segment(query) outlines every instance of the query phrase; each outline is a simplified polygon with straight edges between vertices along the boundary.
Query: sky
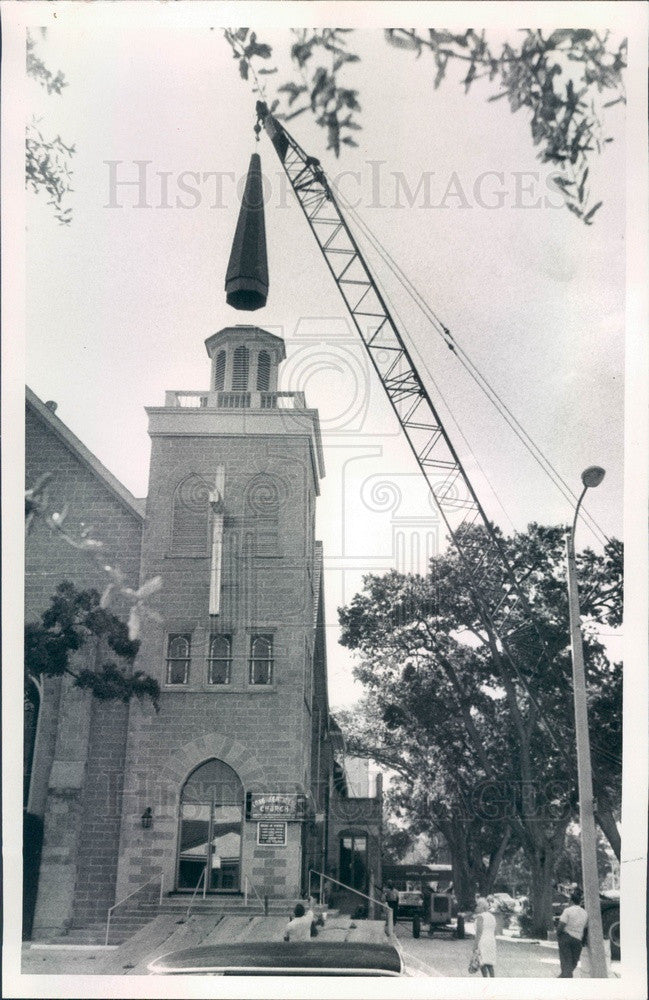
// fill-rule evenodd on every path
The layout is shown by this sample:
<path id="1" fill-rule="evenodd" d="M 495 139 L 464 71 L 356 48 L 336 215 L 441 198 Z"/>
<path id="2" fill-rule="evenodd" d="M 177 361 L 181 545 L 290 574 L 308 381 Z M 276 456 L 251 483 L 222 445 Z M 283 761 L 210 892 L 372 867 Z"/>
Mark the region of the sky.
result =
<path id="1" fill-rule="evenodd" d="M 63 70 L 68 84 L 61 96 L 49 96 L 32 80 L 24 83 L 28 111 L 39 116 L 41 131 L 75 145 L 71 225 L 59 226 L 42 194 L 27 199 L 26 381 L 41 399 L 57 401 L 59 417 L 138 498 L 146 495 L 149 451 L 145 405 L 162 405 L 165 389 L 206 389 L 210 370 L 203 340 L 225 325 L 252 321 L 286 338 L 287 355 L 281 388 L 306 392 L 307 404 L 320 410 L 326 469 L 316 529 L 324 544 L 331 705 L 348 705 L 361 691 L 351 678 L 351 656 L 337 644 L 337 608 L 359 591 L 363 573 L 423 569 L 427 537 L 439 526 L 425 487 L 304 219 L 265 135 L 259 145 L 268 192 L 266 212 L 270 278 L 268 305 L 252 316 L 225 306 L 224 277 L 238 211 L 237 191 L 256 145 L 253 132 L 255 95 L 243 80 L 217 25 L 198 15 L 179 21 L 150 15 L 145 30 L 116 14 L 96 24 L 65 7 L 36 43 L 48 67 Z M 606 467 L 606 480 L 588 496 L 588 509 L 608 536 L 623 534 L 625 236 L 625 119 L 621 104 L 605 112 L 605 134 L 615 138 L 591 167 L 590 185 L 603 204 L 592 227 L 585 227 L 564 208 L 548 185 L 549 169 L 537 161 L 525 111 L 512 114 L 506 101 L 487 102 L 495 87 L 479 80 L 467 96 L 454 72 L 435 90 L 433 61 L 388 47 L 380 30 L 361 29 L 347 38 L 360 59 L 345 71 L 345 79 L 360 92 L 358 145 L 335 158 L 307 112 L 287 126 L 340 188 L 565 479 L 578 491 L 581 470 L 592 463 Z M 368 257 L 403 322 L 404 333 L 489 516 L 507 532 L 532 522 L 568 523 L 570 508 L 372 252 Z M 272 46 L 279 75 L 266 77 L 269 98 L 276 82 L 291 78 L 288 29 L 260 25 L 257 35 Z M 144 194 L 136 187 L 110 183 L 137 179 L 146 160 Z M 576 545 L 599 545 L 583 524 Z M 516 37 L 515 30 L 493 29 L 492 42 Z M 405 556 L 396 546 L 400 532 L 407 539 Z"/>

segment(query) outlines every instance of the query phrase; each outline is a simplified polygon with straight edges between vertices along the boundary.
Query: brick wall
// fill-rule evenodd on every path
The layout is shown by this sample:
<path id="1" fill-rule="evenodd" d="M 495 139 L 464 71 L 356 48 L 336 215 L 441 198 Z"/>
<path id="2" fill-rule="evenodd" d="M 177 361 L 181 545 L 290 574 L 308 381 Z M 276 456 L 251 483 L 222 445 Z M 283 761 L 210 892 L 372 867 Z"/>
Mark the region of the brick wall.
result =
<path id="1" fill-rule="evenodd" d="M 44 838 L 34 933 L 47 933 L 90 919 L 102 919 L 114 899 L 121 806 L 121 793 L 128 714 L 126 706 L 96 703 L 66 682 L 47 681 L 34 760 L 29 809 L 44 818 Z M 48 489 L 51 511 L 69 507 L 66 525 L 73 536 L 79 532 L 82 523 L 94 526 L 93 537 L 106 542 L 106 559 L 121 569 L 130 585 L 138 584 L 142 520 L 48 424 L 33 406 L 28 405 L 26 416 L 26 483 L 32 486 L 46 471 L 54 474 Z M 26 543 L 25 621 L 36 620 L 48 605 L 58 583 L 68 579 L 81 589 L 92 587 L 102 591 L 107 579 L 101 568 L 36 519 Z M 92 663 L 94 654 L 88 651 L 88 663 Z M 125 607 L 112 608 L 122 614 Z"/>
<path id="2" fill-rule="evenodd" d="M 163 869 L 168 889 L 174 886 L 181 788 L 193 769 L 211 757 L 222 759 L 236 771 L 247 791 L 308 791 L 310 779 L 310 746 L 304 690 L 307 654 L 313 631 L 313 568 L 312 521 L 307 512 L 315 487 L 308 436 L 285 438 L 268 434 L 220 434 L 212 421 L 204 434 L 173 433 L 172 414 L 166 413 L 166 433 L 154 436 L 142 556 L 142 577 L 161 574 L 164 586 L 153 602 L 163 622 L 147 621 L 140 654 L 141 667 L 165 683 L 165 636 L 170 632 L 187 632 L 193 637 L 189 685 L 163 690 L 159 715 L 146 706 L 133 706 L 130 713 L 117 896 L 122 897 Z M 171 547 L 171 514 L 176 486 L 194 473 L 212 485 L 219 465 L 225 468 L 224 546 L 221 614 L 217 623 L 211 623 L 208 612 L 210 557 L 177 556 Z M 301 823 L 289 823 L 287 847 L 263 847 L 256 844 L 256 822 L 244 822 L 242 869 L 261 894 L 290 897 L 300 894 Z M 213 624 L 233 638 L 232 684 L 225 686 L 207 685 L 206 647 Z M 274 634 L 274 683 L 269 687 L 248 685 L 249 638 L 254 631 Z M 263 491 L 274 482 L 280 501 L 274 523 L 274 555 L 267 555 L 267 534 L 259 548 L 258 524 L 263 515 Z M 143 831 L 139 818 L 147 805 L 154 811 L 153 828 Z M 217 419 L 208 413 L 193 418 Z"/>

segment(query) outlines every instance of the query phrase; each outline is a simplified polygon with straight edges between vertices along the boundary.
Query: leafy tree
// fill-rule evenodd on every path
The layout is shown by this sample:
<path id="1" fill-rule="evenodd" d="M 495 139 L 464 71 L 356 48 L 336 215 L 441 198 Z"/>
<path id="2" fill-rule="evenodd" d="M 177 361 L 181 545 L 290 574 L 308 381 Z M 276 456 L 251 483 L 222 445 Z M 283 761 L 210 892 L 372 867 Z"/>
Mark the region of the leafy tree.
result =
<path id="1" fill-rule="evenodd" d="M 70 183 L 71 177 L 70 162 L 76 147 L 65 144 L 59 135 L 53 138 L 46 138 L 40 128 L 40 122 L 34 117 L 26 126 L 26 185 L 37 193 L 44 192 L 54 210 L 54 215 L 61 224 L 70 224 L 72 216 L 72 209 L 64 206 L 66 197 L 72 190 Z M 54 73 L 48 68 L 38 54 L 34 37 L 28 29 L 26 39 L 26 73 L 40 84 L 50 94 L 60 95 L 67 84 L 64 75 L 60 70 Z M 40 33 L 45 37 L 46 29 L 42 28 Z"/>
<path id="2" fill-rule="evenodd" d="M 372 707 L 384 725 L 389 748 L 397 765 L 412 754 L 413 764 L 406 776 L 413 802 L 427 794 L 431 813 L 443 808 L 439 818 L 448 824 L 444 833 L 455 856 L 469 836 L 462 828 L 472 826 L 475 845 L 488 845 L 481 855 L 489 857 L 507 836 L 523 847 L 529 867 L 536 933 L 543 933 L 551 918 L 552 878 L 567 826 L 577 806 L 567 599 L 564 569 L 564 529 L 530 525 L 527 532 L 500 539 L 534 609 L 539 632 L 530 629 L 519 606 L 513 610 L 504 600 L 494 622 L 513 653 L 509 662 L 480 618 L 467 588 L 460 560 L 454 550 L 432 560 L 430 572 L 426 578 L 396 573 L 364 578 L 364 592 L 339 611 L 344 644 L 362 654 L 354 674 L 364 683 Z M 580 572 L 591 571 L 583 597 L 583 613 L 592 623 L 618 620 L 621 591 L 621 545 L 612 541 L 601 558 L 587 551 L 580 559 Z M 618 712 L 619 667 L 610 664 L 592 625 L 584 630 L 589 692 L 602 717 Z M 606 764 L 605 786 L 612 793 L 621 766 L 614 747 L 601 744 L 598 736 L 593 745 L 596 765 Z M 495 594 L 505 594 L 506 577 L 498 563 L 487 571 L 483 584 Z M 476 527 L 466 529 L 464 543 L 483 551 L 486 531 Z M 464 867 L 475 872 L 475 861 L 468 860 Z M 421 789 L 412 775 L 420 774 Z"/>
<path id="3" fill-rule="evenodd" d="M 99 593 L 93 589 L 79 591 L 70 581 L 64 581 L 57 588 L 49 607 L 42 615 L 40 621 L 27 624 L 25 630 L 25 661 L 27 678 L 72 676 L 75 686 L 91 692 L 100 701 L 120 700 L 128 703 L 133 697 L 150 698 L 157 710 L 160 691 L 158 681 L 141 671 L 133 671 L 132 667 L 139 648 L 139 641 L 129 638 L 128 626 L 111 612 L 101 606 Z M 96 665 L 92 668 L 74 666 L 74 653 L 94 646 Z M 124 666 L 112 659 L 105 659 L 112 652 Z"/>
<path id="4" fill-rule="evenodd" d="M 371 757 L 393 773 L 386 798 L 388 805 L 413 838 L 422 833 L 433 843 L 442 835 L 451 852 L 454 886 L 461 908 L 472 909 L 477 892 L 490 892 L 511 837 L 511 825 L 505 816 L 493 816 L 480 800 L 484 787 L 484 770 L 477 771 L 471 750 L 464 739 L 453 702 L 440 693 L 436 700 L 425 696 L 426 705 L 420 704 L 412 711 L 412 705 L 422 701 L 422 690 L 400 693 L 391 686 L 388 690 L 373 690 L 355 709 L 337 712 L 349 753 Z M 400 715 L 404 724 L 394 723 Z"/>
<path id="5" fill-rule="evenodd" d="M 563 850 L 556 867 L 555 874 L 557 883 L 565 885 L 576 884 L 580 885 L 582 880 L 581 847 L 579 838 L 574 830 L 567 829 Z M 611 862 L 602 838 L 599 838 L 597 844 L 597 865 L 600 884 L 604 882 L 611 869 Z"/>
<path id="6" fill-rule="evenodd" d="M 589 189 L 590 162 L 594 153 L 600 153 L 612 138 L 603 134 L 601 111 L 625 100 L 623 71 L 626 67 L 626 40 L 612 44 L 609 31 L 603 34 L 587 29 L 558 29 L 548 34 L 534 28 L 520 31 L 520 44 L 490 42 L 485 31 L 470 29 L 460 33 L 431 28 L 427 32 L 394 28 L 384 32 L 390 46 L 434 59 L 433 87 L 438 89 L 451 65 L 463 66 L 461 82 L 467 92 L 480 78 L 495 86 L 489 101 L 507 98 L 511 111 L 527 110 L 533 144 L 539 148 L 538 159 L 557 167 L 556 183 L 560 186 L 567 209 L 589 226 L 603 201 L 593 202 Z M 361 111 L 358 92 L 342 81 L 346 67 L 360 58 L 348 45 L 349 28 L 292 29 L 291 57 L 297 76 L 277 86 L 271 111 L 287 121 L 309 110 L 318 125 L 327 131 L 327 147 L 338 156 L 343 145 L 358 146 L 353 134 L 361 127 L 357 113 Z M 265 75 L 278 72 L 267 65 L 273 50 L 245 28 L 224 32 L 244 79 L 253 78 L 255 91 L 266 99 L 265 86 L 256 73 Z"/>
<path id="7" fill-rule="evenodd" d="M 394 864 L 400 864 L 412 848 L 415 842 L 415 837 L 411 828 L 399 825 L 388 819 L 384 827 L 382 841 L 382 859 L 385 863 Z"/>
<path id="8" fill-rule="evenodd" d="M 146 604 L 148 598 L 161 588 L 161 577 L 155 577 L 147 581 L 136 591 L 126 585 L 125 578 L 119 567 L 109 564 L 103 541 L 92 537 L 92 527 L 82 525 L 80 533 L 74 533 L 67 525 L 68 505 L 64 504 L 62 511 L 51 510 L 48 492 L 54 474 L 46 473 L 25 490 L 25 531 L 28 542 L 35 523 L 40 522 L 65 544 L 84 554 L 93 565 L 94 571 L 100 570 L 108 578 L 101 597 L 95 589 L 79 590 L 67 580 L 59 585 L 49 607 L 38 622 L 27 624 L 25 630 L 26 684 L 30 678 L 72 676 L 76 686 L 89 690 L 97 699 L 130 701 L 132 697 L 150 697 L 157 711 L 160 691 L 158 682 L 144 672 L 131 669 L 138 651 L 141 624 L 145 615 L 160 622 L 160 616 Z M 95 647 L 95 667 L 78 669 L 71 666 L 74 653 L 92 643 Z M 107 607 L 115 594 L 131 607 L 126 624 Z M 101 661 L 110 650 L 126 664 L 122 666 L 111 660 Z"/>

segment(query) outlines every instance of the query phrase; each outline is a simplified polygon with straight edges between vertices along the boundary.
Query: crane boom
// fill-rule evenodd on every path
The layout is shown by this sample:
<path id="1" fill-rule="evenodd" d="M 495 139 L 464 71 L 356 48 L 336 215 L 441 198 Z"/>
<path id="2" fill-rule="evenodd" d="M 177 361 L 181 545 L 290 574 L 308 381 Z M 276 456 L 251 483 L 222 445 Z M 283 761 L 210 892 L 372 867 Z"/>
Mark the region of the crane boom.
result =
<path id="1" fill-rule="evenodd" d="M 318 160 L 309 156 L 261 101 L 257 103 L 257 114 L 278 155 L 300 205 L 411 448 L 462 564 L 469 588 L 495 657 L 505 656 L 520 679 L 525 682 L 507 646 L 507 637 L 530 626 L 540 636 L 526 597 L 514 573 L 498 534 L 489 520 L 390 311 L 368 267 Z M 504 581 L 500 592 L 487 584 L 494 569 Z M 485 529 L 478 540 L 472 526 Z"/>

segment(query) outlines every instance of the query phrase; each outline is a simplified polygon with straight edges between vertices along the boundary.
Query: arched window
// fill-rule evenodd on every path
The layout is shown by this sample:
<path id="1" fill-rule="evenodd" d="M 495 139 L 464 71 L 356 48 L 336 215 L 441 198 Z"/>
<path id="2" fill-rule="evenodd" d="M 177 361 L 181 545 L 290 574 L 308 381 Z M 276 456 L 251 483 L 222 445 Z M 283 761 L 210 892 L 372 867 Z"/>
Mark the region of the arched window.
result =
<path id="1" fill-rule="evenodd" d="M 167 655 L 166 684 L 183 685 L 188 683 L 191 658 L 191 636 L 187 634 L 171 634 L 168 636 Z"/>
<path id="2" fill-rule="evenodd" d="M 231 639 L 230 635 L 217 634 L 210 637 L 208 664 L 208 684 L 229 684 L 231 680 Z"/>
<path id="3" fill-rule="evenodd" d="M 243 786 L 239 777 L 232 767 L 220 759 L 213 758 L 200 765 L 191 773 L 182 789 L 182 802 L 213 802 L 217 805 L 243 804 L 244 798 Z"/>
<path id="4" fill-rule="evenodd" d="M 273 683 L 273 635 L 253 635 L 251 638 L 249 683 L 257 685 L 268 685 Z"/>
<path id="5" fill-rule="evenodd" d="M 240 889 L 240 879 L 244 789 L 236 772 L 223 761 L 211 758 L 192 772 L 182 789 L 180 808 L 180 828 L 177 887 L 181 890 L 194 890 L 207 871 L 207 891 L 236 892 Z"/>
<path id="6" fill-rule="evenodd" d="M 214 387 L 216 391 L 223 391 L 225 384 L 226 354 L 225 350 L 220 350 L 217 355 L 215 365 Z"/>
<path id="7" fill-rule="evenodd" d="M 249 365 L 249 351 L 245 346 L 241 345 L 234 350 L 233 361 L 233 375 L 232 388 L 235 392 L 239 391 L 244 392 L 248 390 Z"/>
<path id="8" fill-rule="evenodd" d="M 257 377 L 257 391 L 266 392 L 269 390 L 270 378 L 270 354 L 266 351 L 260 351 L 258 356 Z"/>
<path id="9" fill-rule="evenodd" d="M 206 555 L 208 551 L 209 487 L 205 480 L 198 475 L 194 474 L 189 476 L 178 485 L 173 500 L 171 551 L 175 553 L 185 555 Z"/>

